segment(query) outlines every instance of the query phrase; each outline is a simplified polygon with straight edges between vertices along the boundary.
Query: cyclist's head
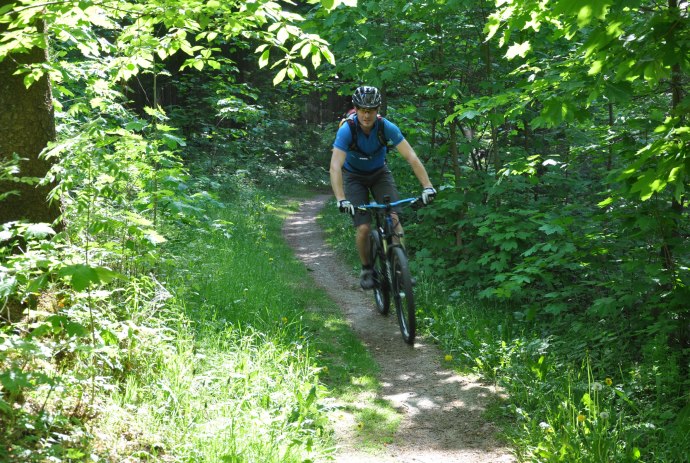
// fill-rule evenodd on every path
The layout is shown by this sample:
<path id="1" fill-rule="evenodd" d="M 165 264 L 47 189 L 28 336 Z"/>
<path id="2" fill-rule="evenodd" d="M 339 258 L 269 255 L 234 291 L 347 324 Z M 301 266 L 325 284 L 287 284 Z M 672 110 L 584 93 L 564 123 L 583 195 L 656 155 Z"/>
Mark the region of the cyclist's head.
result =
<path id="1" fill-rule="evenodd" d="M 376 87 L 366 86 L 361 86 L 356 89 L 352 99 L 353 104 L 356 108 L 369 109 L 378 108 L 381 104 L 381 95 L 379 91 Z"/>

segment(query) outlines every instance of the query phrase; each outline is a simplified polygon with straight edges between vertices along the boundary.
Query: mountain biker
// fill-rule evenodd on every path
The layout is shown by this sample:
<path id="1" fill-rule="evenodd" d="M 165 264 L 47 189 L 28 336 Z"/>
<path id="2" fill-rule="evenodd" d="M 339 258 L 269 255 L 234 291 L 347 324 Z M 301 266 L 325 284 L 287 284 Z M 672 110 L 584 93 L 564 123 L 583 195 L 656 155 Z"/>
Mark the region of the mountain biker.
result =
<path id="1" fill-rule="evenodd" d="M 351 214 L 356 231 L 356 245 L 362 267 L 360 279 L 362 289 L 372 289 L 374 285 L 373 267 L 369 254 L 369 240 L 371 215 L 368 211 L 364 213 L 356 212 L 355 207 L 369 202 L 370 192 L 376 202 L 383 203 L 383 195 L 389 195 L 392 202 L 400 198 L 391 172 L 386 162 L 386 157 L 388 149 L 380 134 L 385 135 L 385 140 L 389 140 L 411 167 L 423 189 L 421 197 L 425 206 L 434 199 L 436 192 L 422 163 L 409 143 L 395 124 L 377 114 L 382 100 L 380 92 L 376 87 L 360 86 L 354 92 L 352 100 L 356 112 L 351 121 L 340 126 L 335 138 L 330 165 L 330 180 L 339 210 Z M 396 225 L 396 233 L 402 237 L 402 228 L 398 219 L 396 209 L 393 215 Z"/>

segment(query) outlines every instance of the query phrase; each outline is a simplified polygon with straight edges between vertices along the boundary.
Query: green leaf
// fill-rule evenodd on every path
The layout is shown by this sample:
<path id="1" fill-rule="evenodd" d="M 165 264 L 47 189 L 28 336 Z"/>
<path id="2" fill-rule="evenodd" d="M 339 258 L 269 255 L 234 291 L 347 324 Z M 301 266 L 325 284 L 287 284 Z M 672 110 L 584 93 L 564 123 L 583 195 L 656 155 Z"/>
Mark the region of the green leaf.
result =
<path id="1" fill-rule="evenodd" d="M 160 234 L 156 231 L 152 229 L 146 231 L 145 235 L 148 241 L 155 245 L 160 244 L 161 244 L 167 241 L 165 237 Z"/>
<path id="2" fill-rule="evenodd" d="M 72 448 L 71 448 L 67 450 L 66 455 L 67 458 L 70 459 L 78 460 L 85 456 L 85 453 L 84 453 L 78 449 Z"/>
<path id="3" fill-rule="evenodd" d="M 666 187 L 667 183 L 664 179 L 658 178 L 656 171 L 651 169 L 644 172 L 633 185 L 630 191 L 632 193 L 638 192 L 641 200 L 645 201 L 651 198 L 653 194 L 662 190 Z"/>
<path id="4" fill-rule="evenodd" d="M 519 56 L 523 58 L 525 57 L 527 53 L 531 50 L 531 45 L 529 41 L 527 41 L 519 44 L 515 43 L 509 47 L 505 57 L 509 60 L 513 59 L 515 56 Z"/>
<path id="5" fill-rule="evenodd" d="M 282 68 L 276 75 L 273 80 L 273 85 L 275 86 L 281 83 L 285 78 L 287 72 L 287 68 Z"/>
<path id="6" fill-rule="evenodd" d="M 6 277 L 8 276 L 3 275 L 3 277 L 0 281 L 0 298 L 6 298 L 13 294 L 16 289 L 17 281 L 15 277 L 13 276 Z"/>
<path id="7" fill-rule="evenodd" d="M 99 281 L 103 283 L 107 283 L 113 280 L 118 279 L 126 279 L 126 277 L 122 274 L 109 269 L 104 267 L 95 267 L 94 269 Z"/>
<path id="8" fill-rule="evenodd" d="M 182 138 L 172 135 L 168 133 L 161 133 L 161 137 L 166 144 L 170 149 L 174 149 L 180 146 L 186 146 L 185 142 Z"/>
<path id="9" fill-rule="evenodd" d="M 541 231 L 548 235 L 557 234 L 563 234 L 564 230 L 561 226 L 549 224 L 545 224 L 538 228 Z"/>
<path id="10" fill-rule="evenodd" d="M 294 63 L 293 68 L 298 76 L 302 78 L 304 78 L 308 77 L 308 69 L 303 65 L 299 63 Z"/>
<path id="11" fill-rule="evenodd" d="M 109 330 L 105 329 L 104 329 L 100 331 L 100 335 L 106 345 L 117 346 L 119 342 L 119 341 L 116 335 Z"/>
<path id="12" fill-rule="evenodd" d="M 279 29 L 277 34 L 276 39 L 279 44 L 284 44 L 288 39 L 290 34 L 289 33 L 286 27 L 281 27 L 283 28 Z"/>
<path id="13" fill-rule="evenodd" d="M 312 55 L 311 59 L 314 69 L 318 68 L 321 63 L 321 54 L 316 50 L 315 50 Z"/>
<path id="14" fill-rule="evenodd" d="M 139 131 L 145 128 L 148 124 L 146 122 L 135 120 L 137 121 L 132 121 L 128 122 L 125 126 L 125 129 L 129 131 Z"/>
<path id="15" fill-rule="evenodd" d="M 606 207 L 614 202 L 614 199 L 611 197 L 609 197 L 604 200 L 600 202 L 597 204 L 598 206 L 603 208 Z"/>
<path id="16" fill-rule="evenodd" d="M 501 23 L 500 19 L 497 16 L 491 15 L 488 20 L 484 28 L 484 31 L 487 35 L 485 40 L 489 40 L 495 35 L 499 28 Z"/>
<path id="17" fill-rule="evenodd" d="M 49 280 L 49 274 L 44 274 L 31 280 L 27 286 L 26 291 L 29 293 L 36 293 L 40 292 L 43 288 L 47 287 Z"/>
<path id="18" fill-rule="evenodd" d="M 312 51 L 312 46 L 310 43 L 306 43 L 301 49 L 300 54 L 302 58 L 302 59 L 306 59 L 306 58 Z"/>
<path id="19" fill-rule="evenodd" d="M 567 307 L 565 303 L 549 303 L 544 307 L 543 311 L 552 315 L 558 315 L 566 311 Z"/>
<path id="20" fill-rule="evenodd" d="M 46 223 L 39 223 L 37 224 L 30 224 L 27 228 L 25 233 L 25 237 L 29 239 L 42 239 L 50 235 L 54 235 L 57 233 Z"/>
<path id="21" fill-rule="evenodd" d="M 264 67 L 268 64 L 270 55 L 270 49 L 266 49 L 262 54 L 259 59 L 259 68 L 263 68 Z"/>
<path id="22" fill-rule="evenodd" d="M 92 267 L 82 264 L 76 264 L 61 268 L 57 274 L 62 277 L 68 277 L 70 284 L 75 291 L 82 291 L 88 288 L 91 284 L 106 283 L 116 278 L 124 278 L 124 276 L 107 268 L 101 267 Z"/>
<path id="23" fill-rule="evenodd" d="M 53 315 L 45 319 L 50 323 L 53 328 L 53 332 L 58 333 L 63 330 L 69 337 L 83 337 L 89 335 L 89 330 L 84 325 L 70 320 L 67 316 L 61 315 Z"/>
<path id="24" fill-rule="evenodd" d="M 321 53 L 326 60 L 332 65 L 335 65 L 335 58 L 332 52 L 327 48 L 325 47 L 321 47 L 323 48 L 320 48 Z"/>
<path id="25" fill-rule="evenodd" d="M 77 264 L 62 268 L 57 274 L 61 276 L 68 276 L 71 286 L 77 291 L 81 291 L 87 288 L 92 283 L 97 283 L 99 280 L 97 274 L 93 268 L 82 264 Z"/>

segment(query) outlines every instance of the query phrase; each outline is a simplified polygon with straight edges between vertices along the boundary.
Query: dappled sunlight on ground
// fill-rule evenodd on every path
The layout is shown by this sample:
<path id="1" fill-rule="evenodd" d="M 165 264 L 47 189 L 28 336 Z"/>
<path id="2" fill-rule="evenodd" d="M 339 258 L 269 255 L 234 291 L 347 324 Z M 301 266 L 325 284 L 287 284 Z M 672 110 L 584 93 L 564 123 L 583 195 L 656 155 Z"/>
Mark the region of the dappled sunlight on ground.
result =
<path id="1" fill-rule="evenodd" d="M 340 410 L 341 417 L 335 420 L 339 451 L 336 461 L 340 463 L 437 462 L 446 463 L 515 462 L 509 449 L 497 440 L 495 427 L 482 416 L 487 404 L 501 397 L 501 392 L 495 388 L 481 383 L 475 377 L 458 375 L 442 366 L 443 354 L 426 339 L 419 339 L 413 348 L 403 342 L 394 314 L 385 318 L 375 310 L 371 293 L 360 290 L 356 276 L 348 273 L 346 264 L 340 261 L 326 245 L 315 219 L 317 212 L 329 196 L 323 196 L 304 202 L 301 210 L 287 219 L 284 228 L 284 235 L 299 257 L 312 272 L 315 283 L 323 287 L 342 309 L 352 330 L 359 336 L 380 366 L 380 398 L 389 402 L 399 412 L 401 420 L 397 431 L 380 451 L 363 451 L 360 444 L 363 437 L 351 428 L 357 424 L 352 414 Z"/>

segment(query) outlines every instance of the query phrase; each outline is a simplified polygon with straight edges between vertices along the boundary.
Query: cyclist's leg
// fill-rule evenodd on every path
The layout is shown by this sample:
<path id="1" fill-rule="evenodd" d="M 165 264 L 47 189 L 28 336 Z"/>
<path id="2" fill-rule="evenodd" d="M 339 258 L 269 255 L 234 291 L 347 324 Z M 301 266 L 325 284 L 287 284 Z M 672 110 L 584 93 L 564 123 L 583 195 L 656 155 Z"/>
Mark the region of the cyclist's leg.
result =
<path id="1" fill-rule="evenodd" d="M 374 274 L 370 252 L 370 227 L 371 215 L 368 211 L 364 213 L 357 211 L 353 218 L 353 224 L 356 228 L 356 248 L 361 262 L 362 268 L 360 276 L 360 284 L 362 288 L 366 290 L 371 289 L 375 286 Z M 343 170 L 343 181 L 346 198 L 356 207 L 369 202 L 369 176 L 356 174 Z"/>
<path id="2" fill-rule="evenodd" d="M 356 245 L 358 253 L 360 260 L 363 265 L 367 265 L 373 263 L 370 255 L 370 237 L 371 227 L 369 222 L 357 225 L 356 230 Z"/>
<path id="3" fill-rule="evenodd" d="M 404 244 L 403 241 L 404 231 L 399 217 L 396 212 L 392 212 L 391 215 L 393 222 L 394 227 L 395 235 L 393 239 L 394 243 L 399 244 Z"/>
<path id="4" fill-rule="evenodd" d="M 356 207 L 365 204 L 369 203 L 369 193 L 368 180 L 367 176 L 353 173 L 343 169 L 343 179 L 344 191 L 347 199 Z M 356 236 L 355 243 L 362 265 L 365 266 L 370 264 L 369 253 L 369 226 L 371 219 L 371 215 L 368 211 L 364 213 L 357 211 L 353 219 L 353 224 L 356 229 Z"/>
<path id="5" fill-rule="evenodd" d="M 373 194 L 376 201 L 382 203 L 384 195 L 388 195 L 391 199 L 391 203 L 399 200 L 399 195 L 396 184 L 391 172 L 386 165 L 377 175 L 376 181 L 372 187 Z M 403 230 L 399 216 L 400 208 L 396 207 L 391 215 L 393 219 L 394 230 L 396 234 L 393 242 L 400 243 L 399 237 L 403 236 Z"/>

